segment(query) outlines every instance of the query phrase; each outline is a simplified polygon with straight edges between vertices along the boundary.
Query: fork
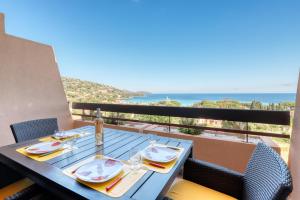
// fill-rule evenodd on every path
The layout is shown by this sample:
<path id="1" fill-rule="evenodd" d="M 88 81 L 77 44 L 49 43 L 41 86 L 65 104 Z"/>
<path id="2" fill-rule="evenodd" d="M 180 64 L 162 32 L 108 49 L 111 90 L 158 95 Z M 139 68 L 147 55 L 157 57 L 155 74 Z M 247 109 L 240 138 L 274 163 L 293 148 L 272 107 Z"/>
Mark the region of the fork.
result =
<path id="1" fill-rule="evenodd" d="M 39 157 L 43 157 L 49 155 L 53 153 L 55 153 L 59 151 L 65 150 L 67 148 L 61 148 L 50 152 L 39 155 Z"/>

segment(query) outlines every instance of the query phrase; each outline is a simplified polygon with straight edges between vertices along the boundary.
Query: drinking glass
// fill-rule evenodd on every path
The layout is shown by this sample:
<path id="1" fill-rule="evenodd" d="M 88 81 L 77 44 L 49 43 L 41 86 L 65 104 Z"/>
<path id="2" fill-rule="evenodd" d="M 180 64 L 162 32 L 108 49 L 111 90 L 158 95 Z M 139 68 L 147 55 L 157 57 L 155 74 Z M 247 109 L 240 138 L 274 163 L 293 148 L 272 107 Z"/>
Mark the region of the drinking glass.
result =
<path id="1" fill-rule="evenodd" d="M 130 150 L 129 153 L 130 158 L 129 161 L 131 170 L 136 171 L 140 169 L 141 161 L 141 154 L 138 148 L 134 148 Z"/>
<path id="2" fill-rule="evenodd" d="M 63 143 L 66 144 L 66 149 L 68 149 L 72 151 L 72 150 L 77 149 L 79 148 L 76 146 L 76 144 L 78 137 L 73 137 L 75 138 L 66 138 Z M 60 135 L 63 135 L 67 132 L 63 130 L 62 130 L 58 132 L 62 134 Z"/>
<path id="3" fill-rule="evenodd" d="M 151 146 L 155 146 L 155 144 L 156 144 L 158 139 L 157 136 L 158 135 L 152 134 L 148 134 L 148 138 L 150 145 Z"/>
<path id="4" fill-rule="evenodd" d="M 56 136 L 61 132 L 63 131 L 55 130 L 54 129 L 54 133 L 53 136 Z"/>
<path id="5" fill-rule="evenodd" d="M 76 145 L 77 141 L 79 137 L 77 136 L 75 136 L 72 138 L 67 139 L 66 143 L 69 145 L 71 151 L 72 150 L 78 149 L 78 147 Z"/>
<path id="6" fill-rule="evenodd" d="M 70 145 L 68 141 L 64 141 L 60 139 L 59 140 L 64 144 L 63 147 L 63 148 L 72 150 L 72 148 L 71 143 Z M 64 135 L 65 131 L 62 129 L 63 130 L 58 131 L 60 130 L 55 130 L 53 135 L 56 136 Z"/>

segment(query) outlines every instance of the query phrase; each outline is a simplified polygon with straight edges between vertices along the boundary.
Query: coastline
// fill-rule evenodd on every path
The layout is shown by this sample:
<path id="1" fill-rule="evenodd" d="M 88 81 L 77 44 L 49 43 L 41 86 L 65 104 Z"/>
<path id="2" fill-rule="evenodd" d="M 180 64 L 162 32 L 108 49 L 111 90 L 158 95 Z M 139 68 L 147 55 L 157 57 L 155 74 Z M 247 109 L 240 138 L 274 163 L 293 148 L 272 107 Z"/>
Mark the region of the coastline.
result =
<path id="1" fill-rule="evenodd" d="M 296 94 L 294 93 L 153 93 L 151 94 L 147 94 L 143 96 L 136 96 L 132 97 L 122 100 L 122 103 L 128 103 L 143 104 L 156 103 L 162 101 L 175 101 L 179 102 L 183 106 L 190 106 L 196 103 L 203 101 L 236 101 L 242 103 L 251 103 L 252 101 L 256 101 L 260 102 L 265 105 L 272 104 L 272 103 L 276 104 L 284 102 L 295 102 Z"/>

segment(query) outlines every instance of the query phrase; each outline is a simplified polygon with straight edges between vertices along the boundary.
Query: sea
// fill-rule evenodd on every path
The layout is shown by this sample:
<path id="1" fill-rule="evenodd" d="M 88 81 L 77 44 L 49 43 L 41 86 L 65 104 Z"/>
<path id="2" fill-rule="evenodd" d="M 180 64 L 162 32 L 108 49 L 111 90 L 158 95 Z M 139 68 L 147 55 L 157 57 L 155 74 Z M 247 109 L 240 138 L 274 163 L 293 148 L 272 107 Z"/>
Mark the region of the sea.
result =
<path id="1" fill-rule="evenodd" d="M 124 101 L 127 103 L 141 103 L 139 104 L 147 103 L 153 103 L 158 102 L 164 100 L 174 100 L 180 102 L 182 106 L 190 106 L 197 102 L 204 100 L 218 101 L 221 100 L 234 100 L 239 101 L 244 103 L 248 103 L 254 100 L 262 102 L 264 104 L 274 103 L 287 102 L 295 102 L 296 94 L 294 93 L 206 93 L 208 94 L 202 93 L 194 93 L 190 94 L 186 93 L 182 93 L 178 94 L 174 93 L 151 93 L 153 94 L 148 94 L 144 96 L 137 97 L 133 97 Z"/>

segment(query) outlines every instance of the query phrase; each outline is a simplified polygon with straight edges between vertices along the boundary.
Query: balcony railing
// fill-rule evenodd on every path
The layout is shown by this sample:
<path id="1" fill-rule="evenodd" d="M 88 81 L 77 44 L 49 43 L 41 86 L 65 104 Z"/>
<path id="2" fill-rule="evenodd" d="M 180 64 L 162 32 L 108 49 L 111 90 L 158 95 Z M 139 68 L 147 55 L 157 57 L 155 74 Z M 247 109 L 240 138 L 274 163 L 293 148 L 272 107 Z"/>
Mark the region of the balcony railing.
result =
<path id="1" fill-rule="evenodd" d="M 80 113 L 73 112 L 72 114 L 84 117 L 89 117 L 94 118 L 93 112 L 86 113 L 85 111 L 94 111 L 99 108 L 103 111 L 117 113 L 117 117 L 111 117 L 103 116 L 104 119 L 119 121 L 136 122 L 163 125 L 169 127 L 169 132 L 171 127 L 176 127 L 196 129 L 216 131 L 216 133 L 223 132 L 242 134 L 246 135 L 246 139 L 248 142 L 248 135 L 263 136 L 289 139 L 291 135 L 277 133 L 253 131 L 248 130 L 234 129 L 212 127 L 193 125 L 188 125 L 173 123 L 171 123 L 171 117 L 175 117 L 199 119 L 223 120 L 236 122 L 257 123 L 279 125 L 290 125 L 290 111 L 279 111 L 257 110 L 232 109 L 210 108 L 179 107 L 167 106 L 157 106 L 139 105 L 117 104 L 89 103 L 72 103 L 72 109 L 79 109 L 83 111 Z M 165 116 L 169 119 L 167 123 L 163 122 L 146 121 L 119 117 L 119 113 L 125 113 L 160 116 Z"/>

